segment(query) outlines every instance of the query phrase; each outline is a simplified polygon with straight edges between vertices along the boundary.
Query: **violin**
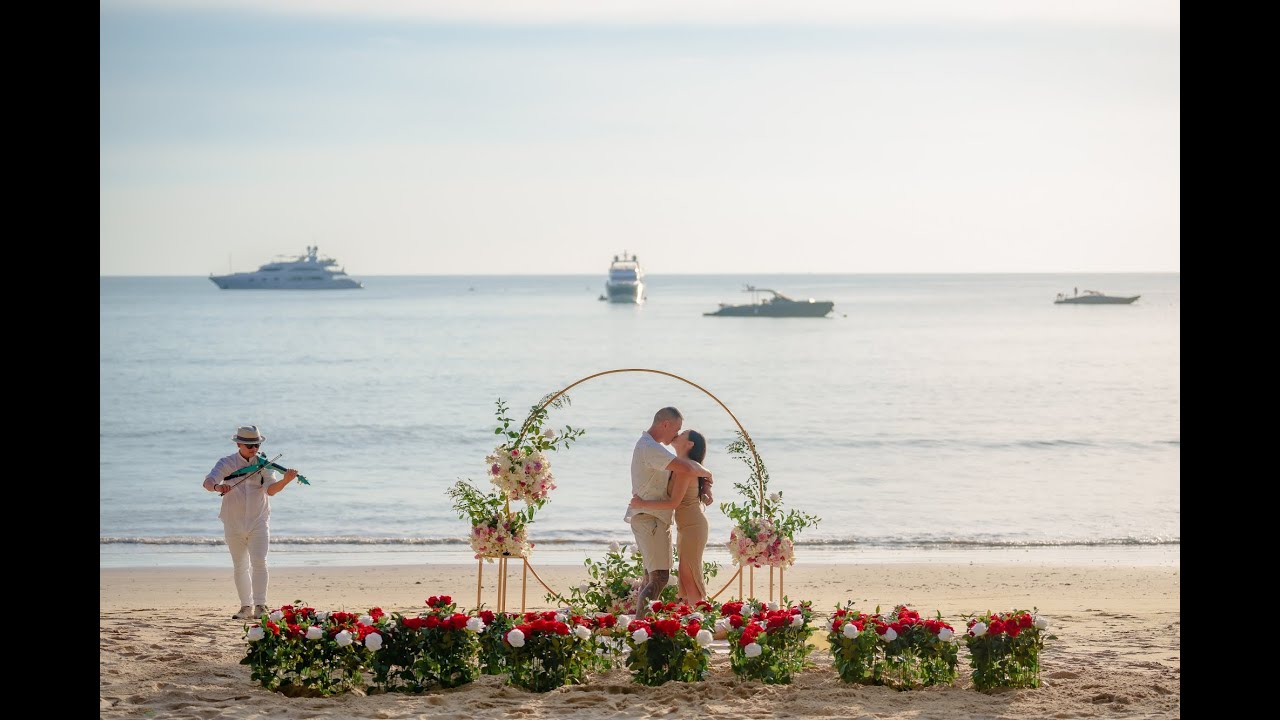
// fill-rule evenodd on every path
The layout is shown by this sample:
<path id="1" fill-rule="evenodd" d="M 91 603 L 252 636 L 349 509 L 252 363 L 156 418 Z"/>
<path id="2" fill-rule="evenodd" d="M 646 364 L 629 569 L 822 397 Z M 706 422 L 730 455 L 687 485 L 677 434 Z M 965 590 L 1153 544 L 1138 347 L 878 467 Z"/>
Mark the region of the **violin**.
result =
<path id="1" fill-rule="evenodd" d="M 255 460 L 248 465 L 229 474 L 223 479 L 222 484 L 240 477 L 239 481 L 229 486 L 227 490 L 222 493 L 223 495 L 253 475 L 265 470 L 275 470 L 285 473 L 289 469 L 273 461 L 282 456 L 278 455 L 272 459 L 268 459 L 264 453 L 259 452 Z M 294 477 L 302 484 L 308 485 L 311 483 L 300 473 Z"/>

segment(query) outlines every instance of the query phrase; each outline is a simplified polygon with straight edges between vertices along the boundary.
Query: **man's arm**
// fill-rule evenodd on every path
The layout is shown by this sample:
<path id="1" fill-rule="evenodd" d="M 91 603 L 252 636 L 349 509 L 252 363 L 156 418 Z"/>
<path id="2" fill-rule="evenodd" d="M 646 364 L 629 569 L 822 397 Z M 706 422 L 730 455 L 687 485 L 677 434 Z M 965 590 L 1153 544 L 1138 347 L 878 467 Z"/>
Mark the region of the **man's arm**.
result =
<path id="1" fill-rule="evenodd" d="M 705 477 L 710 481 L 712 478 L 712 472 L 699 463 L 688 458 L 680 457 L 676 457 L 667 465 L 665 469 L 675 472 L 685 472 L 693 474 L 696 477 Z"/>

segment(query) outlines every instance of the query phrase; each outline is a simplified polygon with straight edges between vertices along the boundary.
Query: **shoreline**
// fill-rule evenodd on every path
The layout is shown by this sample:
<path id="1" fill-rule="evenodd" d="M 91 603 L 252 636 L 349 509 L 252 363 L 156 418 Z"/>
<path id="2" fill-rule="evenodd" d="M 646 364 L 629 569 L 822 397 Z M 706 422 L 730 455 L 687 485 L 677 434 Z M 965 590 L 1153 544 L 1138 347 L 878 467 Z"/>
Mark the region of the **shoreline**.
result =
<path id="1" fill-rule="evenodd" d="M 799 549 L 799 556 L 805 564 L 845 565 L 918 563 L 939 564 L 963 564 L 1122 565 L 1167 567 L 1180 565 L 1180 544 L 1155 545 L 1070 545 L 1001 547 L 962 545 L 902 546 L 892 547 L 869 545 L 812 545 Z M 353 544 L 297 545 L 272 543 L 268 561 L 271 568 L 420 565 L 433 564 L 475 564 L 473 553 L 466 545 L 387 545 Z M 230 568 L 230 560 L 224 545 L 100 544 L 100 569 L 119 569 L 160 567 L 183 568 Z M 598 544 L 569 543 L 538 545 L 530 559 L 536 566 L 581 567 L 585 558 L 600 560 L 607 548 Z M 721 545 L 708 546 L 704 560 L 719 563 L 722 573 L 731 567 L 728 552 Z"/>

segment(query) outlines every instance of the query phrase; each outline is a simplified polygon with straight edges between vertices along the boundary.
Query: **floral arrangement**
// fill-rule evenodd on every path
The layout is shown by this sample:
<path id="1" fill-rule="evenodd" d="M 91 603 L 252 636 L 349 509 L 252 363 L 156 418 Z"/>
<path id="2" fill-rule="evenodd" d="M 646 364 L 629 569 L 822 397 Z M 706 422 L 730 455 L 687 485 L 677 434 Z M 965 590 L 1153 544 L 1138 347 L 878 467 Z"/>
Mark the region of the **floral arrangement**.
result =
<path id="1" fill-rule="evenodd" d="M 562 448 L 566 448 L 586 431 L 567 426 L 559 433 L 550 428 L 542 428 L 549 414 L 544 401 L 533 407 L 524 423 L 517 429 L 512 427 L 513 419 L 507 416 L 507 406 L 500 398 L 497 402 L 497 417 L 500 424 L 494 432 L 507 438 L 486 457 L 487 473 L 490 480 L 504 497 L 512 501 L 521 501 L 534 508 L 541 507 L 547 500 L 549 493 L 556 487 L 547 453 Z M 559 407 L 569 404 L 568 396 L 561 396 L 553 405 Z"/>
<path id="2" fill-rule="evenodd" d="M 502 556 L 515 557 L 527 557 L 533 547 L 533 543 L 529 542 L 527 527 L 532 520 L 534 508 L 528 507 L 519 511 L 508 511 L 505 499 L 496 493 L 485 494 L 466 481 L 459 481 L 446 493 L 454 500 L 453 509 L 462 517 L 469 520 L 471 524 L 469 542 L 477 558 L 492 562 L 494 557 Z"/>
<path id="3" fill-rule="evenodd" d="M 381 652 L 374 654 L 369 667 L 375 684 L 387 691 L 421 692 L 428 689 L 457 687 L 472 682 L 479 674 L 478 652 L 480 635 L 488 626 L 478 617 L 458 612 L 450 596 L 432 596 L 426 601 L 427 611 L 416 616 L 394 615 L 387 628 L 387 640 Z"/>
<path id="4" fill-rule="evenodd" d="M 807 642 L 813 628 L 811 603 L 805 601 L 793 606 L 783 597 L 784 608 L 773 602 L 765 605 L 754 599 L 724 603 L 720 609 L 722 616 L 716 627 L 725 629 L 730 648 L 730 666 L 737 677 L 744 679 L 757 679 L 767 684 L 785 684 L 791 682 L 793 674 L 803 669 L 806 657 L 815 647 Z"/>
<path id="5" fill-rule="evenodd" d="M 589 557 L 584 560 L 584 565 L 590 577 L 589 581 L 569 590 L 568 594 L 552 593 L 546 594 L 546 600 L 586 613 L 609 613 L 615 615 L 634 612 L 636 595 L 644 575 L 644 568 L 642 556 L 629 546 L 611 542 L 601 561 L 595 561 Z M 678 585 L 668 584 L 654 600 L 666 603 L 674 602 L 679 592 Z M 703 562 L 704 583 L 715 577 L 719 569 L 718 563 Z M 678 553 L 673 543 L 673 565 L 678 563 Z"/>
<path id="6" fill-rule="evenodd" d="M 972 678 L 975 688 L 982 691 L 998 687 L 1013 688 L 1035 688 L 1040 686 L 1040 671 L 1039 656 L 1046 639 L 1058 639 L 1046 631 L 1050 623 L 1034 609 L 1030 611 L 1022 610 L 976 616 L 968 620 L 964 640 L 970 655 L 970 664 L 973 669 Z"/>
<path id="7" fill-rule="evenodd" d="M 592 636 L 592 629 L 579 623 L 571 629 L 566 622 L 570 617 L 554 611 L 524 613 L 524 622 L 516 625 L 506 632 L 504 640 L 507 649 L 506 664 L 509 683 L 533 692 L 546 692 L 567 684 L 577 684 L 585 681 L 586 672 L 592 661 L 593 647 L 589 641 Z"/>
<path id="8" fill-rule="evenodd" d="M 364 686 L 363 672 L 374 654 L 381 650 L 390 620 L 379 608 L 373 608 L 366 614 L 317 611 L 297 599 L 293 605 L 286 605 L 263 616 L 259 622 L 246 626 L 247 654 L 239 663 L 250 667 L 252 680 L 269 690 L 276 690 L 291 695 L 328 696 Z"/>
<path id="9" fill-rule="evenodd" d="M 752 472 L 747 480 L 735 482 L 735 487 L 747 501 L 743 503 L 722 503 L 719 508 L 734 524 L 727 546 L 733 562 L 740 566 L 753 566 L 788 567 L 794 563 L 794 539 L 803 529 L 816 525 L 821 518 L 795 510 L 782 511 L 782 492 L 767 493 L 768 473 L 763 463 L 751 449 L 744 434 L 739 430 L 737 439 L 727 446 L 728 453 L 746 463 Z"/>
<path id="10" fill-rule="evenodd" d="M 487 474 L 497 490 L 487 493 L 465 480 L 458 480 L 447 493 L 454 501 L 453 508 L 460 518 L 470 520 L 469 543 L 478 558 L 491 562 L 496 557 L 527 557 L 534 545 L 528 539 L 527 526 L 532 522 L 535 511 L 546 503 L 549 492 L 555 487 L 546 453 L 568 446 L 586 431 L 566 426 L 560 434 L 550 428 L 543 428 L 548 412 L 545 397 L 543 403 L 533 406 L 528 417 L 518 430 L 513 428 L 506 403 L 500 399 L 496 402 L 498 423 L 494 433 L 508 438 L 486 457 Z M 561 396 L 550 406 L 559 407 L 569 404 L 569 396 Z M 525 503 L 525 509 L 514 511 L 509 507 L 512 500 Z"/>
<path id="11" fill-rule="evenodd" d="M 958 650 L 954 628 L 942 620 L 940 613 L 934 618 L 922 619 L 918 612 L 905 605 L 897 605 L 890 616 L 881 616 L 878 607 L 875 614 L 858 613 L 848 601 L 843 608 L 839 607 L 834 612 L 827 637 L 839 677 L 845 682 L 888 686 L 900 690 L 952 684 L 957 676 Z"/>
<path id="12" fill-rule="evenodd" d="M 710 653 L 708 646 L 713 642 L 713 634 L 709 628 L 714 625 L 715 611 L 711 604 L 703 601 L 694 609 L 685 604 L 655 602 L 644 619 L 637 618 L 626 625 L 626 644 L 629 650 L 626 663 L 634 681 L 644 685 L 655 686 L 671 681 L 691 682 L 704 679 L 708 671 Z"/>

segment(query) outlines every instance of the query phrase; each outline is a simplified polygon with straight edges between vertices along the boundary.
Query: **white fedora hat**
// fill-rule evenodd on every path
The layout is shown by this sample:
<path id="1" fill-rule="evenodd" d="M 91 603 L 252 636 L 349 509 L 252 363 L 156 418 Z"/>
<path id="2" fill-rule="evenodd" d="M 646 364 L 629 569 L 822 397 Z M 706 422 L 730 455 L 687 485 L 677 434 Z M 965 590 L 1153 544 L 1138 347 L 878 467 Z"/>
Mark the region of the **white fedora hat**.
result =
<path id="1" fill-rule="evenodd" d="M 266 438 L 259 431 L 256 425 L 248 425 L 238 427 L 236 433 L 231 439 L 236 443 L 249 444 L 260 444 L 264 442 Z"/>

